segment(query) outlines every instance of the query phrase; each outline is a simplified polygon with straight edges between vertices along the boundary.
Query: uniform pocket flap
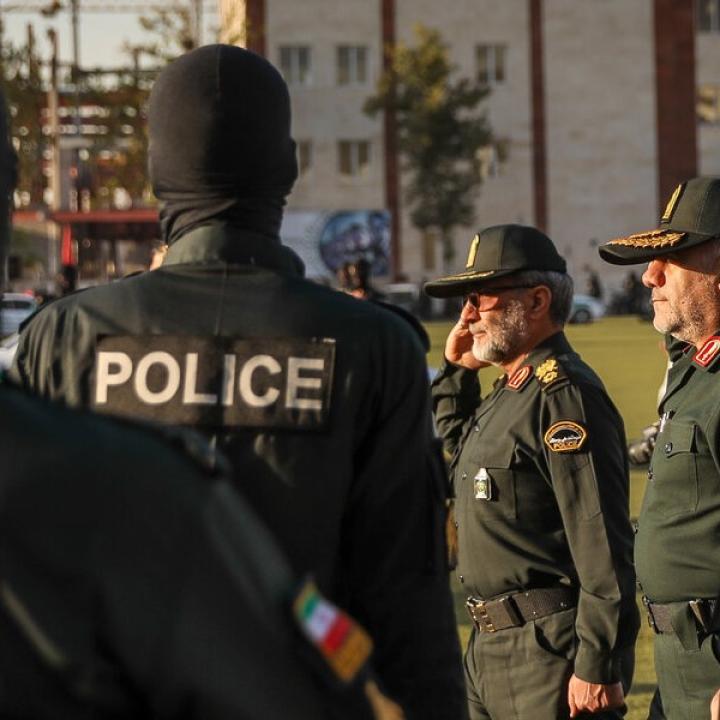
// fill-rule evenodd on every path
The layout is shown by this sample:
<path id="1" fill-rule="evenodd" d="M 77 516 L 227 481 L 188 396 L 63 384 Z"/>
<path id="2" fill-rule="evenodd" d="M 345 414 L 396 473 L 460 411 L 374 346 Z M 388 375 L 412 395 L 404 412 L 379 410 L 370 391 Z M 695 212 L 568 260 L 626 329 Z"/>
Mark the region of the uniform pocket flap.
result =
<path id="1" fill-rule="evenodd" d="M 485 446 L 472 453 L 472 460 L 482 467 L 488 468 L 507 469 L 511 467 L 513 460 L 515 447 L 514 443 L 499 443 L 494 447 L 489 448 Z"/>
<path id="2" fill-rule="evenodd" d="M 660 450 L 668 457 L 684 452 L 692 452 L 694 443 L 696 425 L 692 424 L 678 423 L 671 423 L 664 433 L 657 439 L 660 446 Z"/>

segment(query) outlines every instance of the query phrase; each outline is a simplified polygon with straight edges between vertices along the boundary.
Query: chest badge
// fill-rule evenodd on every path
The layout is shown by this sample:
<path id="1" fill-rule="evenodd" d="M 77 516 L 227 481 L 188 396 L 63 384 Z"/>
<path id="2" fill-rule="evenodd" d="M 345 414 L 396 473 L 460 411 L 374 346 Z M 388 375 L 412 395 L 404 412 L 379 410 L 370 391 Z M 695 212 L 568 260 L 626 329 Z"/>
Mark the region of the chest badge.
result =
<path id="1" fill-rule="evenodd" d="M 525 365 L 517 370 L 513 374 L 508 380 L 507 387 L 512 390 L 517 391 L 521 390 L 526 385 L 532 374 L 533 367 L 529 365 Z"/>
<path id="2" fill-rule="evenodd" d="M 474 479 L 474 498 L 480 500 L 492 500 L 492 481 L 488 473 L 486 468 L 480 468 Z"/>
<path id="3" fill-rule="evenodd" d="M 548 359 L 539 366 L 536 371 L 535 374 L 539 381 L 543 384 L 549 384 L 558 378 L 558 362 L 554 359 Z"/>
<path id="4" fill-rule="evenodd" d="M 544 441 L 547 447 L 553 452 L 561 453 L 574 452 L 580 450 L 587 438 L 587 432 L 582 426 L 575 422 L 571 421 L 561 421 L 553 424 L 547 431 L 544 436 Z"/>
<path id="5" fill-rule="evenodd" d="M 705 342 L 701 348 L 697 351 L 693 357 L 693 363 L 698 366 L 705 369 L 711 366 L 715 361 L 720 353 L 720 336 L 712 336 Z"/>

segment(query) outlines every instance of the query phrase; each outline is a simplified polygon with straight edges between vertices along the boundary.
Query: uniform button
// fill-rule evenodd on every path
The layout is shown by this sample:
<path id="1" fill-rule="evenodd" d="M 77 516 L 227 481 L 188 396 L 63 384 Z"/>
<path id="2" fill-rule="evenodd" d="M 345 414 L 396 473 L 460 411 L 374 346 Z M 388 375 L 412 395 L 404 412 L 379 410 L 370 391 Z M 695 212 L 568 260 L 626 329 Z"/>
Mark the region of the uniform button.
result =
<path id="1" fill-rule="evenodd" d="M 460 575 L 459 578 L 460 583 L 464 584 L 464 576 L 462 575 Z"/>
<path id="2" fill-rule="evenodd" d="M 462 479 L 466 479 L 467 477 L 467 473 L 465 472 L 463 472 L 461 478 Z"/>
<path id="3" fill-rule="evenodd" d="M 665 453 L 668 454 L 672 452 L 673 446 L 672 442 L 669 442 L 665 444 L 664 449 Z"/>
<path id="4" fill-rule="evenodd" d="M 474 426 L 474 431 L 477 432 L 479 432 L 479 426 L 477 425 Z"/>
<path id="5" fill-rule="evenodd" d="M 456 522 L 455 520 L 454 525 L 456 529 L 459 528 L 459 524 L 457 520 Z"/>
<path id="6" fill-rule="evenodd" d="M 648 480 L 652 482 L 654 479 L 654 474 L 652 470 L 648 470 L 647 476 L 648 478 Z"/>
<path id="7" fill-rule="evenodd" d="M 634 534 L 637 534 L 639 529 L 639 525 L 638 522 L 633 522 L 632 525 L 632 527 Z"/>

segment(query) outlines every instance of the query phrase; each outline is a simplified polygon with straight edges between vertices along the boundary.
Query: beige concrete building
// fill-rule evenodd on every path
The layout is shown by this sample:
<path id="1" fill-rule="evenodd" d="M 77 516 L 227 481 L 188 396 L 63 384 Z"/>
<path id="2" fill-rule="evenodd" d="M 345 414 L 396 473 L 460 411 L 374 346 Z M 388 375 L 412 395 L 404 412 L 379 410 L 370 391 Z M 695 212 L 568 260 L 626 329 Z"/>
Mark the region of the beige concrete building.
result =
<path id="1" fill-rule="evenodd" d="M 419 22 L 439 30 L 461 75 L 480 77 L 493 90 L 484 104 L 495 135 L 509 150 L 502 163 L 488 150 L 487 177 L 478 196 L 476 227 L 457 231 L 455 265 L 461 266 L 467 241 L 476 228 L 503 222 L 522 222 L 545 228 L 568 258 L 580 291 L 584 286 L 583 267 L 588 264 L 600 271 L 608 284 L 618 286 L 626 271 L 605 266 L 597 259 L 596 244 L 614 236 L 655 226 L 665 200 L 679 180 L 698 174 L 720 174 L 720 0 L 677 1 L 669 0 L 483 0 L 291 0 L 220 0 L 224 38 L 263 53 L 282 70 L 290 86 L 294 110 L 294 127 L 303 173 L 290 202 L 290 210 L 388 209 L 395 214 L 397 272 L 416 280 L 441 271 L 439 248 L 433 253 L 410 223 L 404 210 L 391 127 L 381 119 L 370 120 L 361 110 L 383 69 L 383 46 L 389 42 L 412 42 L 412 27 Z"/>

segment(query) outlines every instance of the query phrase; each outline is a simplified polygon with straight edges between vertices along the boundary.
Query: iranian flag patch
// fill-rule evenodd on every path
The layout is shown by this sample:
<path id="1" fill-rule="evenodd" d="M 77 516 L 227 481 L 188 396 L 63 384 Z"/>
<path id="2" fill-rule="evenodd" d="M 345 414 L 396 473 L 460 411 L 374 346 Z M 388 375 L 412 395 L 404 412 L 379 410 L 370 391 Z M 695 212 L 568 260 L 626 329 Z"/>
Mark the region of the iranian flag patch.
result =
<path id="1" fill-rule="evenodd" d="M 293 612 L 304 635 L 320 653 L 337 677 L 344 682 L 351 682 L 367 662 L 372 651 L 372 640 L 365 630 L 348 615 L 323 597 L 319 592 L 314 582 L 308 580 L 302 586 L 293 603 Z"/>

